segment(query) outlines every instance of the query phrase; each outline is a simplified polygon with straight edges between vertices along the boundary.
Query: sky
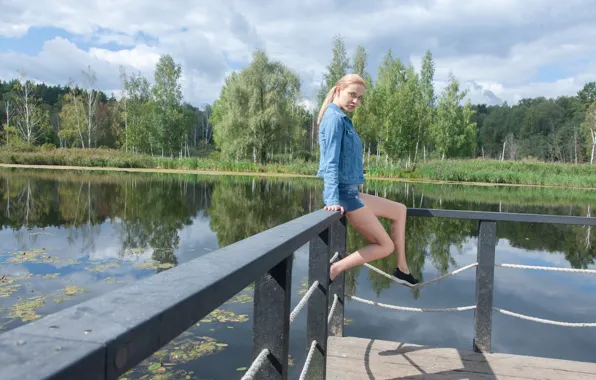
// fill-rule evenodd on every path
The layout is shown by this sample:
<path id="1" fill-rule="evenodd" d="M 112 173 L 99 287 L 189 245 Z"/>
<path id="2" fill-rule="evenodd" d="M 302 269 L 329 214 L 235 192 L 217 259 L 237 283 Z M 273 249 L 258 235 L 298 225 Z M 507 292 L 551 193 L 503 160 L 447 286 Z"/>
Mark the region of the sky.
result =
<path id="1" fill-rule="evenodd" d="M 468 98 L 474 103 L 498 104 L 505 101 L 511 105 L 526 97 L 574 95 L 588 82 L 596 79 L 596 0 L 383 0 L 366 1 L 346 0 L 219 0 L 176 0 L 171 3 L 155 0 L 62 0 L 58 3 L 35 0 L 0 0 L 0 79 L 9 80 L 24 72 L 28 78 L 49 84 L 85 83 L 82 71 L 90 67 L 97 75 L 96 88 L 118 95 L 121 88 L 119 66 L 123 64 L 128 74 L 140 72 L 152 81 L 155 65 L 161 54 L 170 54 L 183 68 L 182 87 L 185 100 L 198 107 L 218 99 L 226 75 L 246 67 L 256 49 L 264 49 L 271 59 L 280 61 L 300 75 L 302 96 L 307 104 L 314 99 L 331 58 L 333 36 L 343 36 L 350 58 L 358 44 L 364 45 L 368 54 L 368 71 L 375 77 L 380 62 L 389 49 L 406 64 L 411 64 L 419 70 L 421 59 L 427 49 L 432 52 L 436 67 L 435 84 L 437 90 L 442 90 L 450 70 L 468 91 Z"/>

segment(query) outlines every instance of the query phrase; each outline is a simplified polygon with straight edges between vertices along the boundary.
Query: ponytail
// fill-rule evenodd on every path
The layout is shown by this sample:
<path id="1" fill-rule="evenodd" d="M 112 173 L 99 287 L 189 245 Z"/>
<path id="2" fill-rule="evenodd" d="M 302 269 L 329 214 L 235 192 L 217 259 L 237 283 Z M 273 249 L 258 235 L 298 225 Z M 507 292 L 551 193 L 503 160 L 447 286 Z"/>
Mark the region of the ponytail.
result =
<path id="1" fill-rule="evenodd" d="M 320 125 L 321 121 L 326 110 L 328 106 L 333 100 L 335 96 L 337 84 L 336 84 L 329 90 L 327 95 L 322 104 L 317 120 L 317 126 Z"/>

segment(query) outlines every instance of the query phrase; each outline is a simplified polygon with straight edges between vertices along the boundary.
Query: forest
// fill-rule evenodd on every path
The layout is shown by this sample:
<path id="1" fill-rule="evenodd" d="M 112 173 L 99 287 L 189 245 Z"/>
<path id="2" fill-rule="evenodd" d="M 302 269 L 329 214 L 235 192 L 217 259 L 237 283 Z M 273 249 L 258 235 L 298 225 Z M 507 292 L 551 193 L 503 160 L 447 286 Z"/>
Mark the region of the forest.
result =
<path id="1" fill-rule="evenodd" d="M 156 64 L 154 78 L 146 78 L 140 73 L 128 73 L 120 67 L 121 90 L 118 96 L 97 90 L 97 78 L 92 66 L 81 72 L 80 83 L 49 85 L 30 80 L 24 72 L 17 78 L 0 81 L 0 144 L 3 150 L 16 151 L 63 148 L 109 148 L 132 154 L 180 158 L 212 155 L 222 160 L 261 163 L 317 160 L 317 127 L 314 122 L 318 108 L 314 110 L 301 106 L 301 80 L 293 68 L 271 59 L 262 51 L 256 51 L 250 64 L 244 69 L 227 76 L 218 98 L 210 105 L 192 105 L 183 98 L 181 87 L 182 67 L 169 55 L 163 55 Z M 358 45 L 350 58 L 342 36 L 336 36 L 332 42 L 331 58 L 317 99 L 319 105 L 330 87 L 347 72 L 357 72 L 367 81 L 367 90 L 362 105 L 350 115 L 365 144 L 365 164 L 388 165 L 411 168 L 423 160 L 483 158 L 497 160 L 533 160 L 576 164 L 594 161 L 596 142 L 596 82 L 588 82 L 574 96 L 560 96 L 554 99 L 542 97 L 521 100 L 515 105 L 472 104 L 465 100 L 467 93 L 454 74 L 450 73 L 447 86 L 438 94 L 434 87 L 435 64 L 430 50 L 424 56 L 420 72 L 395 57 L 389 49 L 379 65 L 376 79 L 369 74 L 366 48 Z"/>

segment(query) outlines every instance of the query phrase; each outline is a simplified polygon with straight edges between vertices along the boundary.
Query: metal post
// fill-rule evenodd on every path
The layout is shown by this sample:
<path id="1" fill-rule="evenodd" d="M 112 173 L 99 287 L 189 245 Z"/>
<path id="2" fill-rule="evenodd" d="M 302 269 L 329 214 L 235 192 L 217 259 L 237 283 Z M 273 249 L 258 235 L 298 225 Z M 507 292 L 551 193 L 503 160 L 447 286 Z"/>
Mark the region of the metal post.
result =
<path id="1" fill-rule="evenodd" d="M 318 289 L 314 292 L 309 300 L 308 305 L 306 340 L 306 350 L 309 351 L 313 340 L 318 341 L 307 373 L 307 378 L 311 379 L 324 380 L 326 376 L 326 358 L 328 327 L 327 321 L 328 315 L 328 295 L 329 265 L 331 242 L 334 232 L 334 226 L 332 225 L 310 241 L 309 248 L 309 288 L 315 281 L 319 282 Z"/>
<path id="2" fill-rule="evenodd" d="M 343 272 L 337 276 L 329 287 L 328 306 L 330 313 L 334 300 L 334 295 L 338 295 L 338 301 L 334 310 L 328 327 L 330 336 L 343 337 L 344 317 L 344 305 L 345 283 L 345 273 Z M 329 260 L 338 252 L 343 258 L 348 253 L 346 252 L 347 222 L 346 217 L 345 216 L 333 224 L 333 234 L 331 238 L 331 248 Z"/>
<path id="3" fill-rule="evenodd" d="M 496 232 L 496 222 L 492 221 L 480 221 L 479 226 L 477 256 L 478 265 L 476 271 L 476 299 L 475 322 L 475 334 L 473 344 L 473 348 L 475 352 L 491 353 L 492 317 L 493 305 L 494 270 L 495 266 Z"/>
<path id="4" fill-rule="evenodd" d="M 257 378 L 267 379 L 286 380 L 288 373 L 289 332 L 290 322 L 291 278 L 293 258 L 292 254 L 270 270 L 267 274 L 260 277 L 255 283 L 254 300 L 253 345 L 253 362 L 263 349 L 268 349 L 270 354 L 258 373 Z"/>

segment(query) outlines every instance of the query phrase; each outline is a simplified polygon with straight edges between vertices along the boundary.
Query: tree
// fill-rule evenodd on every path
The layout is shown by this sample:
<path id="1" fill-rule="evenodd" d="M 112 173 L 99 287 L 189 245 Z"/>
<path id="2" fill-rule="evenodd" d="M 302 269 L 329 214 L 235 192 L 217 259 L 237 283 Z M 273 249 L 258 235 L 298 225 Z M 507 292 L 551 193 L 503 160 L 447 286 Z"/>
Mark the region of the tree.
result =
<path id="1" fill-rule="evenodd" d="M 596 148 L 596 102 L 595 100 L 588 109 L 586 113 L 586 118 L 583 124 L 583 126 L 587 133 L 590 137 L 591 141 L 591 145 L 590 162 L 592 165 L 594 163 L 594 159 Z"/>
<path id="2" fill-rule="evenodd" d="M 334 86 L 340 78 L 347 74 L 350 67 L 350 61 L 348 57 L 343 39 L 340 35 L 334 37 L 332 48 L 332 59 L 330 63 L 327 67 L 328 72 L 324 76 L 324 84 L 321 88 L 318 97 L 318 104 L 317 109 L 319 109 L 332 86 Z"/>
<path id="3" fill-rule="evenodd" d="M 92 135 L 96 128 L 96 122 L 95 118 L 97 110 L 98 97 L 98 93 L 94 88 L 97 78 L 95 72 L 88 65 L 88 71 L 83 71 L 84 81 L 86 88 L 86 92 L 85 90 L 84 95 L 86 110 L 85 114 L 87 121 L 87 147 L 91 149 L 92 141 Z"/>
<path id="4" fill-rule="evenodd" d="M 440 96 L 438 100 L 436 119 L 431 128 L 431 135 L 436 149 L 442 158 L 469 155 L 473 154 L 475 145 L 476 131 L 476 124 L 471 120 L 474 113 L 469 99 L 462 108 L 460 104 L 467 93 L 467 90 L 460 91 L 459 82 L 455 77 L 451 71 L 448 78 L 448 84 Z"/>
<path id="5" fill-rule="evenodd" d="M 415 169 L 417 164 L 418 154 L 420 144 L 426 144 L 426 136 L 428 131 L 434 120 L 435 108 L 435 99 L 433 81 L 435 70 L 431 52 L 427 51 L 422 61 L 422 65 L 418 90 L 419 94 L 418 102 L 417 106 L 418 110 L 418 129 L 416 137 L 416 142 L 414 158 L 414 165 L 413 169 Z"/>
<path id="6" fill-rule="evenodd" d="M 592 81 L 585 84 L 583 88 L 579 91 L 577 95 L 585 110 L 594 102 L 596 102 L 596 82 Z"/>
<path id="7" fill-rule="evenodd" d="M 35 144 L 41 137 L 45 133 L 45 129 L 49 123 L 47 112 L 43 110 L 41 100 L 35 96 L 34 89 L 34 83 L 30 80 L 25 80 L 25 76 L 22 72 L 20 79 L 14 83 L 14 91 L 16 95 L 15 104 L 15 110 L 16 114 L 15 121 L 16 129 L 23 141 L 29 144 Z"/>
<path id="8" fill-rule="evenodd" d="M 156 66 L 155 77 L 155 84 L 152 90 L 155 100 L 156 121 L 152 135 L 153 139 L 153 145 L 161 149 L 162 157 L 166 148 L 171 156 L 174 151 L 181 151 L 183 139 L 188 133 L 187 125 L 181 122 L 183 115 L 181 106 L 182 96 L 181 88 L 178 82 L 181 76 L 182 71 L 180 65 L 176 63 L 170 55 L 161 56 Z"/>
<path id="9" fill-rule="evenodd" d="M 298 98 L 300 87 L 300 81 L 298 75 L 279 62 L 270 60 L 264 52 L 258 51 L 254 53 L 252 62 L 248 67 L 239 73 L 234 73 L 226 78 L 220 97 L 214 104 L 213 113 L 210 120 L 213 125 L 215 141 L 225 158 L 236 158 L 252 154 L 253 162 L 264 163 L 268 155 L 272 155 L 275 150 L 290 142 L 299 123 L 297 115 L 293 110 Z"/>

